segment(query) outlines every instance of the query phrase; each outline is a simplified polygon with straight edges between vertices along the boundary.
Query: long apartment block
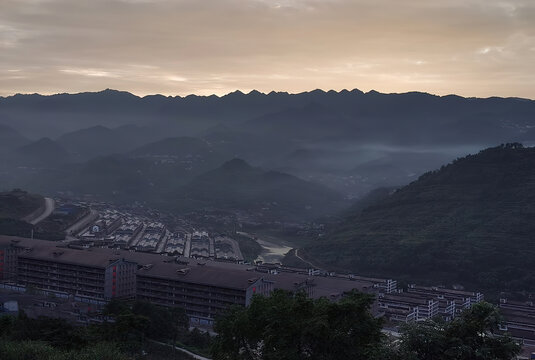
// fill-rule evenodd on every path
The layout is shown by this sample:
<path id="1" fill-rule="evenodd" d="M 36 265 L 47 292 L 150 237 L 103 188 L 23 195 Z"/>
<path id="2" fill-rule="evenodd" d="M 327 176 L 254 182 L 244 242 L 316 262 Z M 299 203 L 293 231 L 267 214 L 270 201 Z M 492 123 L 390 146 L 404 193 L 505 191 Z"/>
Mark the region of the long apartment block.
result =
<path id="1" fill-rule="evenodd" d="M 531 346 L 535 346 L 535 305 L 532 300 L 526 301 L 516 301 L 504 298 L 502 298 L 499 305 L 501 313 L 503 317 L 503 322 L 500 327 L 500 331 L 509 333 L 514 338 L 520 341 L 525 345 Z"/>
<path id="2" fill-rule="evenodd" d="M 232 263 L 203 260 L 105 248 L 76 249 L 67 247 L 62 243 L 4 236 L 0 236 L 0 279 L 4 282 L 48 292 L 64 297 L 71 297 L 75 300 L 96 303 L 104 303 L 112 299 L 139 299 L 166 306 L 177 306 L 185 309 L 193 323 L 210 325 L 217 315 L 232 305 L 247 306 L 254 294 L 268 294 L 275 289 L 284 289 L 290 291 L 304 291 L 313 298 L 326 297 L 335 300 L 341 298 L 343 294 L 354 289 L 366 292 L 374 292 L 377 286 L 374 281 L 361 279 L 346 279 L 310 276 L 302 273 L 282 272 L 260 272 L 256 267 Z"/>

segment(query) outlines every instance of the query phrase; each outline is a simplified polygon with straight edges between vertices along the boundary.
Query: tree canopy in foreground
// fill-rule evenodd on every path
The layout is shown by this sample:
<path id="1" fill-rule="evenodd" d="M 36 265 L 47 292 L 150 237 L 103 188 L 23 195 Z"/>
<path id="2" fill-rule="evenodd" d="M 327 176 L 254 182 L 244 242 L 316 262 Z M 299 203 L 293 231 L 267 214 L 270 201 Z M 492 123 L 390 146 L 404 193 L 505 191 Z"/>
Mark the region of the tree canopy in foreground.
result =
<path id="1" fill-rule="evenodd" d="M 369 311 L 374 297 L 354 291 L 337 303 L 324 299 L 310 299 L 303 293 L 295 295 L 278 289 L 269 297 L 255 296 L 249 308 L 234 308 L 224 317 L 217 321 L 215 330 L 218 334 L 211 349 L 214 360 L 346 360 L 373 360 L 377 359 L 412 360 L 511 360 L 519 353 L 520 347 L 509 337 L 496 334 L 500 319 L 498 308 L 486 303 L 477 304 L 450 323 L 435 319 L 402 326 L 400 338 L 392 339 L 382 333 L 382 320 L 373 317 Z"/>

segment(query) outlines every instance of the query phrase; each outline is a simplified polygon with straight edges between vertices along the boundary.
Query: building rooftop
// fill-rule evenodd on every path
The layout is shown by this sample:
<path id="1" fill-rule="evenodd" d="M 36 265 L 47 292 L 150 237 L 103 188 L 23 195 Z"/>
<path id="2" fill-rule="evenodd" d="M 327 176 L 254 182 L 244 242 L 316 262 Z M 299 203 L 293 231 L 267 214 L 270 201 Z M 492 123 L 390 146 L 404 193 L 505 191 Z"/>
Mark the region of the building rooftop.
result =
<path id="1" fill-rule="evenodd" d="M 308 280 L 313 286 L 313 297 L 332 297 L 354 289 L 365 291 L 373 287 L 373 282 L 361 280 L 353 280 L 330 277 L 310 276 L 302 274 L 281 272 L 277 274 L 262 273 L 256 272 L 254 267 L 240 264 L 207 260 L 199 260 L 188 258 L 105 248 L 73 249 L 65 247 L 65 244 L 50 241 L 0 236 L 0 247 L 12 245 L 32 250 L 21 252 L 22 257 L 40 259 L 49 259 L 59 262 L 93 267 L 104 268 L 111 262 L 121 258 L 138 263 L 140 268 L 137 272 L 139 276 L 179 280 L 184 282 L 195 283 L 211 286 L 239 289 L 247 289 L 256 280 L 262 278 L 273 282 L 275 288 L 279 288 L 287 290 L 295 290 L 296 285 Z"/>

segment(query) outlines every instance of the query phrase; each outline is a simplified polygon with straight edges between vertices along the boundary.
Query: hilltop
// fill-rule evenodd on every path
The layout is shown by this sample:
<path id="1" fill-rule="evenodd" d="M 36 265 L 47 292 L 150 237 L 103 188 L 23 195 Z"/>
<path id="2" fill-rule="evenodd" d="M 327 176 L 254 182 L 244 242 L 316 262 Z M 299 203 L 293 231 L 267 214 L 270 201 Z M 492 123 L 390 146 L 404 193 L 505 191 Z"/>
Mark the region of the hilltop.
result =
<path id="1" fill-rule="evenodd" d="M 69 162 L 69 153 L 59 144 L 55 141 L 48 138 L 43 138 L 23 146 L 17 149 L 12 152 L 12 158 L 10 161 L 18 166 L 45 167 L 52 167 Z"/>
<path id="2" fill-rule="evenodd" d="M 264 213 L 267 218 L 294 219 L 312 218 L 316 216 L 331 214 L 344 207 L 346 203 L 340 194 L 321 185 L 309 182 L 285 173 L 253 167 L 243 160 L 239 159 L 231 159 L 218 168 L 198 176 L 176 193 L 176 203 L 185 206 L 189 204 L 192 208 L 214 208 L 228 210 L 257 211 Z"/>
<path id="3" fill-rule="evenodd" d="M 477 154 L 461 158 L 438 170 L 426 173 L 416 181 L 386 196 L 379 197 L 377 201 L 363 209 L 356 207 L 347 217 L 346 221 L 331 232 L 326 239 L 307 248 L 302 252 L 307 258 L 327 267 L 350 270 L 363 275 L 387 276 L 414 281 L 442 282 L 449 285 L 458 284 L 490 290 L 513 290 L 518 291 L 535 289 L 535 271 L 532 266 L 535 250 L 535 148 L 525 148 L 518 144 L 509 144 L 484 150 Z"/>

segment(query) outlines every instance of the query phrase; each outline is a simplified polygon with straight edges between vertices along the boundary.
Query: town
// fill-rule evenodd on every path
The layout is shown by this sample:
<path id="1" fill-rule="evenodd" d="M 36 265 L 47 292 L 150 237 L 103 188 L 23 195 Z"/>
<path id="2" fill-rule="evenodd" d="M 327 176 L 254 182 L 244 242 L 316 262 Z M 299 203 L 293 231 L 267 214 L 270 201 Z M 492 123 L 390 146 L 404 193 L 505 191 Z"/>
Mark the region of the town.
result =
<path id="1" fill-rule="evenodd" d="M 376 300 L 372 310 L 374 316 L 384 318 L 384 330 L 395 334 L 400 324 L 439 317 L 450 322 L 464 310 L 484 300 L 483 293 L 439 286 L 420 286 L 413 283 L 399 288 L 396 280 L 364 277 L 353 274 L 344 274 L 313 268 L 288 267 L 279 262 L 244 261 L 238 242 L 232 238 L 232 234 L 211 233 L 184 221 L 171 229 L 148 210 L 141 213 L 112 207 L 108 204 L 58 200 L 50 202 L 54 209 L 45 209 L 46 217 L 37 217 L 42 223 L 62 215 L 71 218 L 73 223 L 62 223 L 67 235 L 64 240 L 54 241 L 4 236 L 0 236 L 0 292 L 1 312 L 16 313 L 20 309 L 33 316 L 59 316 L 79 325 L 106 321 L 102 311 L 106 303 L 113 299 L 138 299 L 165 306 L 183 307 L 189 317 L 191 326 L 210 330 L 217 316 L 233 305 L 247 306 L 255 294 L 269 295 L 275 288 L 294 292 L 303 291 L 313 298 L 326 297 L 336 302 L 353 289 L 374 295 Z M 526 347 L 535 347 L 535 308 L 532 302 L 520 302 L 503 298 L 498 305 L 506 319 L 499 331 L 506 331 Z"/>
<path id="2" fill-rule="evenodd" d="M 77 212 L 81 214 L 74 223 L 69 225 L 66 230 L 66 238 L 62 242 L 73 248 L 104 247 L 137 251 L 197 258 L 215 259 L 240 263 L 244 260 L 237 242 L 225 234 L 209 233 L 203 229 L 198 230 L 189 223 L 184 220 L 181 225 L 171 229 L 149 210 L 141 214 L 135 214 L 127 210 L 119 210 L 106 203 L 67 202 L 63 200 L 57 200 L 53 214 L 67 214 L 71 212 Z"/>

